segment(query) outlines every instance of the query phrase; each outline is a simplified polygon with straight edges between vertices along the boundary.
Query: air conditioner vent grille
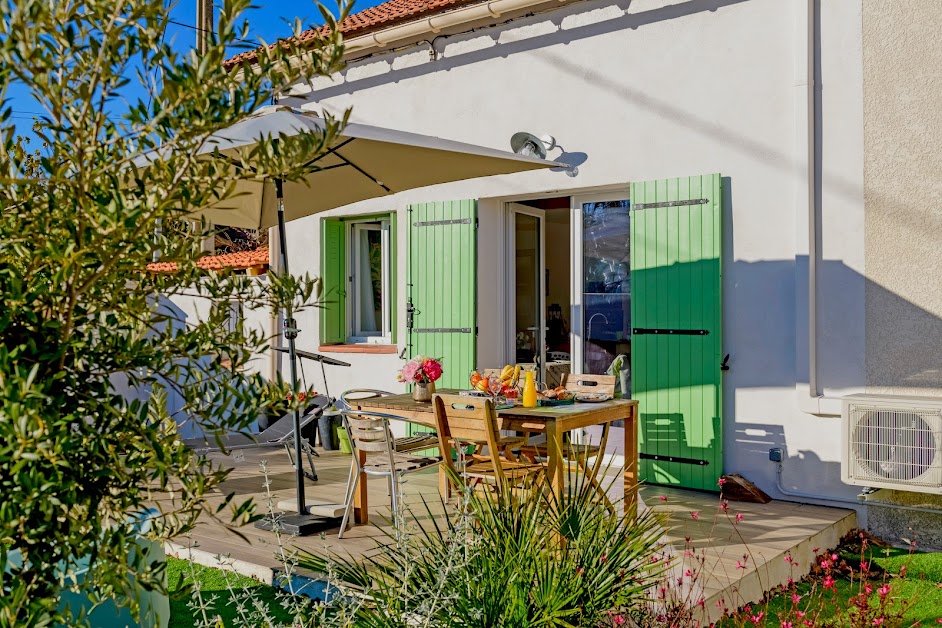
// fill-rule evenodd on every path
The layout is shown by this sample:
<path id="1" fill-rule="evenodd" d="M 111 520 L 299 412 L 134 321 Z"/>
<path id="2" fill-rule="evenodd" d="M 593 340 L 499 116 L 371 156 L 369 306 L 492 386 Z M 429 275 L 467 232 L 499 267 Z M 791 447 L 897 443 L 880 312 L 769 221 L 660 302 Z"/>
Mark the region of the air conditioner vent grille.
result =
<path id="1" fill-rule="evenodd" d="M 939 408 L 889 407 L 880 405 L 848 404 L 847 409 L 849 450 L 854 462 L 856 484 L 868 480 L 880 485 L 900 483 L 900 488 L 917 486 L 934 487 L 942 486 L 942 462 L 939 455 L 941 439 L 942 412 Z"/>

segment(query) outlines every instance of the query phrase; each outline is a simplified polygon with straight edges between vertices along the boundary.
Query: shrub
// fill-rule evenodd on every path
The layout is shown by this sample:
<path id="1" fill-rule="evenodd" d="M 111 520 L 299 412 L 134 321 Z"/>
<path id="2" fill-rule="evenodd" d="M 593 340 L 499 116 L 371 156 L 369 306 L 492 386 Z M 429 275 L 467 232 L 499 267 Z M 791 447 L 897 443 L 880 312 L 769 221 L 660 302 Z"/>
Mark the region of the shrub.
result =
<path id="1" fill-rule="evenodd" d="M 234 171 L 230 161 L 218 153 L 198 155 L 207 135 L 246 118 L 254 108 L 269 103 L 274 92 L 311 74 L 330 74 L 340 68 L 343 50 L 337 29 L 304 47 L 290 41 L 260 51 L 257 64 L 223 68 L 228 48 L 249 35 L 239 16 L 250 0 L 222 1 L 217 32 L 204 56 L 176 53 L 165 36 L 169 15 L 164 0 L 9 0 L 0 9 L 0 104 L 4 121 L 11 115 L 8 87 L 19 83 L 43 112 L 32 130 L 43 147 L 38 158 L 16 141 L 14 127 L 4 128 L 0 165 L 0 395 L 0 559 L 7 571 L 0 580 L 0 627 L 77 623 L 57 610 L 59 591 L 80 559 L 92 561 L 85 583 L 94 596 L 133 600 L 130 575 L 144 587 L 160 587 L 159 566 L 129 564 L 126 557 L 135 539 L 125 516 L 156 500 L 165 510 L 153 538 L 159 541 L 187 532 L 202 509 L 204 495 L 222 482 L 226 473 L 191 454 L 179 441 L 175 423 L 187 417 L 207 433 L 244 430 L 272 400 L 260 378 L 243 370 L 267 340 L 262 333 L 226 323 L 229 300 L 238 298 L 249 307 L 279 307 L 291 298 L 298 306 L 311 300 L 316 283 L 272 274 L 267 282 L 249 284 L 242 276 L 201 274 L 195 264 L 206 228 L 177 229 L 194 211 L 232 198 L 236 180 L 276 174 L 290 180 L 299 176 L 298 156 L 311 161 L 340 130 L 343 120 L 330 120 L 326 132 L 305 134 L 294 139 L 268 138 L 239 155 L 249 169 Z M 181 326 L 165 300 L 187 289 L 222 303 L 204 319 Z M 156 257 L 178 262 L 178 273 L 155 275 L 145 270 Z M 231 518 L 240 523 L 251 517 L 252 504 L 232 505 Z M 170 417 L 166 400 L 169 393 L 183 401 L 179 415 Z M 20 567 L 6 562 L 13 550 L 23 557 Z M 336 23 L 325 9 L 328 27 Z"/>
<path id="2" fill-rule="evenodd" d="M 422 517 L 409 511 L 406 524 L 388 535 L 378 551 L 359 560 L 301 552 L 299 566 L 325 573 L 334 592 L 332 601 L 320 608 L 322 624 L 380 627 L 405 626 L 593 626 L 622 621 L 622 613 L 642 605 L 661 567 L 650 559 L 659 542 L 660 528 L 649 514 L 635 519 L 611 514 L 595 500 L 593 489 L 576 480 L 558 503 L 549 497 L 543 481 L 531 489 L 484 494 L 467 490 L 461 497 L 457 511 L 440 523 L 426 503 Z"/>

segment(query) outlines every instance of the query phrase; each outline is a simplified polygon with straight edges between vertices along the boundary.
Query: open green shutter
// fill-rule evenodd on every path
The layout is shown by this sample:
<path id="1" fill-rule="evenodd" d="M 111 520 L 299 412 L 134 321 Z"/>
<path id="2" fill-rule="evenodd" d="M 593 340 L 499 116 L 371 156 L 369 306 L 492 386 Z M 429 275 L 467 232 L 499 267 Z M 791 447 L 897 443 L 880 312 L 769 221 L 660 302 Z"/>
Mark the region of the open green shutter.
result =
<path id="1" fill-rule="evenodd" d="M 390 292 L 389 296 L 390 308 L 390 340 L 394 345 L 397 341 L 398 329 L 398 281 L 397 277 L 398 261 L 398 246 L 397 215 L 393 212 L 389 217 L 390 226 L 389 233 L 389 240 L 390 244 L 389 257 L 391 267 L 389 275 L 390 279 Z"/>
<path id="2" fill-rule="evenodd" d="M 640 422 L 641 480 L 648 482 L 716 491 L 718 479 L 723 472 L 722 400 L 722 309 L 721 294 L 722 272 L 722 191 L 720 174 L 636 183 L 631 186 L 631 244 L 632 396 L 639 401 Z"/>
<path id="3" fill-rule="evenodd" d="M 476 353 L 476 200 L 465 200 L 414 205 L 409 208 L 409 297 L 412 310 L 411 321 L 407 320 L 411 354 L 443 358 L 443 376 L 437 384 L 438 388 L 466 387 L 468 375 L 475 365 Z"/>
<path id="4" fill-rule="evenodd" d="M 321 253 L 321 279 L 323 283 L 320 340 L 324 344 L 345 343 L 347 338 L 346 316 L 346 226 L 341 219 L 323 219 L 322 224 Z"/>

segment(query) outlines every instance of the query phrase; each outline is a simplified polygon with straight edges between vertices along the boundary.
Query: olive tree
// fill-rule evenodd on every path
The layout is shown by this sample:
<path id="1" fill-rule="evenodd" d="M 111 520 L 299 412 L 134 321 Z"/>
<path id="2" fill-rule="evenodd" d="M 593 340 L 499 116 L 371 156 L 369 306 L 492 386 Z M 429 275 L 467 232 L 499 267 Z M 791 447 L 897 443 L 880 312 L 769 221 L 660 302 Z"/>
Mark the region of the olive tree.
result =
<path id="1" fill-rule="evenodd" d="M 134 610 L 132 580 L 145 587 L 161 587 L 160 567 L 128 561 L 136 537 L 127 517 L 156 504 L 162 511 L 151 534 L 158 542 L 186 533 L 206 507 L 203 496 L 225 479 L 225 471 L 192 454 L 180 441 L 177 424 L 183 415 L 209 433 L 245 429 L 273 399 L 271 386 L 245 368 L 269 340 L 261 332 L 226 324 L 227 307 L 216 307 L 202 320 L 180 325 L 163 301 L 186 289 L 220 301 L 241 299 L 250 307 L 303 306 L 316 299 L 316 280 L 273 275 L 265 282 L 249 284 L 242 275 L 201 273 L 196 265 L 204 229 L 173 229 L 199 212 L 232 196 L 238 178 L 278 175 L 290 181 L 337 136 L 346 119 L 329 119 L 325 130 L 300 136 L 265 138 L 239 157 L 252 168 L 235 172 L 219 153 L 199 154 L 207 135 L 243 119 L 287 85 L 314 75 L 329 75 L 341 67 L 343 48 L 336 22 L 348 13 L 345 5 L 334 15 L 320 6 L 326 27 L 314 40 L 293 39 L 260 48 L 256 61 L 226 68 L 224 61 L 249 33 L 243 14 L 250 0 L 223 0 L 218 16 L 218 29 L 204 55 L 175 51 L 166 35 L 169 13 L 162 0 L 5 0 L 0 5 L 0 118 L 10 120 L 10 85 L 24 85 L 43 112 L 34 127 L 42 155 L 23 150 L 12 128 L 6 125 L 0 157 L 0 566 L 0 625 L 33 626 L 80 621 L 58 611 L 59 592 L 71 585 L 67 575 L 83 560 L 90 566 L 85 586 L 98 598 L 127 599 Z M 229 503 L 212 514 L 236 525 L 252 517 L 252 504 Z M 155 257 L 178 262 L 176 273 L 152 274 L 146 267 Z M 165 399 L 171 390 L 184 404 L 181 412 L 171 417 Z M 14 553 L 23 560 L 7 564 Z"/>

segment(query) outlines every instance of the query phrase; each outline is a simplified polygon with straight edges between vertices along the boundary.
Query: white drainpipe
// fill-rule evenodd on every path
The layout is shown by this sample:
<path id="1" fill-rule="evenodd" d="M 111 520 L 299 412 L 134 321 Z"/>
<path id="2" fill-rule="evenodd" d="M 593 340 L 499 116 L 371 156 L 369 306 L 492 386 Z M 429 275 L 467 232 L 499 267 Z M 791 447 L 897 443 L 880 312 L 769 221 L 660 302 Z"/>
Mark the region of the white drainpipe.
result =
<path id="1" fill-rule="evenodd" d="M 816 117 L 815 62 L 817 52 L 815 26 L 815 0 L 806 0 L 806 8 L 796 21 L 796 37 L 805 44 L 800 46 L 796 66 L 797 85 L 800 89 L 796 99 L 796 144 L 799 154 L 803 153 L 807 156 L 803 182 L 798 191 L 797 232 L 796 243 L 807 242 L 807 250 L 797 250 L 798 254 L 806 254 L 808 262 L 808 334 L 807 343 L 808 383 L 797 383 L 796 390 L 800 409 L 806 413 L 822 416 L 841 416 L 841 398 L 823 396 L 820 392 L 817 374 L 817 278 L 818 236 L 816 206 L 816 171 L 817 167 L 816 138 L 817 121 Z M 803 356 L 798 352 L 799 365 Z"/>

